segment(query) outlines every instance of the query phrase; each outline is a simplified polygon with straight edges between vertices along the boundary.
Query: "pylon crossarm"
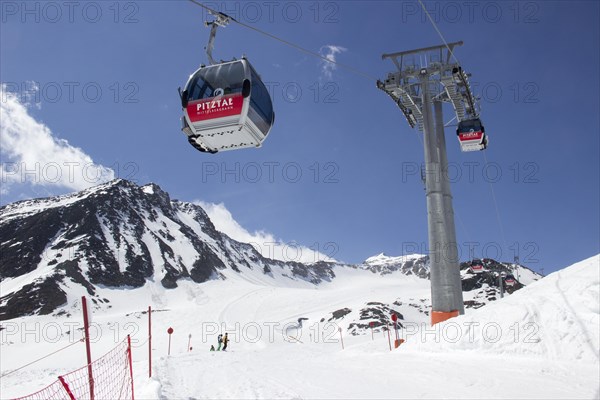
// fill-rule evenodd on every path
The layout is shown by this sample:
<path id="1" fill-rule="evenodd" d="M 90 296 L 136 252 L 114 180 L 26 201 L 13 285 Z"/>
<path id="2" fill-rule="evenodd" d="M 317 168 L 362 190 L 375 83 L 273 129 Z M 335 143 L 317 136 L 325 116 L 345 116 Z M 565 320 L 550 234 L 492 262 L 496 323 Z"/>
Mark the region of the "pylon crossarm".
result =
<path id="1" fill-rule="evenodd" d="M 444 58 L 446 59 L 445 64 L 449 63 L 453 53 L 454 47 L 463 45 L 462 40 L 457 42 L 450 43 L 442 45 L 428 47 L 406 51 L 399 52 L 386 54 L 381 55 L 383 60 L 387 59 L 391 59 L 394 64 L 395 64 L 399 71 L 403 71 L 403 60 L 404 56 L 412 55 L 422 53 L 428 53 L 435 52 L 439 51 L 439 57 L 440 63 Z M 444 57 L 444 52 L 446 53 L 446 57 Z"/>

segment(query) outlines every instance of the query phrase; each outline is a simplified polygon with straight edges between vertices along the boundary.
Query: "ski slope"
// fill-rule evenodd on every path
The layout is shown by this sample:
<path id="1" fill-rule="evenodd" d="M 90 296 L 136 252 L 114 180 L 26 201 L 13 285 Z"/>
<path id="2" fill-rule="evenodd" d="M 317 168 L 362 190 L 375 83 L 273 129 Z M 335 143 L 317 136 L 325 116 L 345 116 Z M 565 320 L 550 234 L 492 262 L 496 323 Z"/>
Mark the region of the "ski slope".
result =
<path id="1" fill-rule="evenodd" d="M 112 308 L 94 316 L 93 356 L 98 357 L 128 334 L 132 334 L 136 399 L 269 398 L 486 398 L 592 399 L 600 397 L 599 326 L 600 256 L 595 256 L 551 275 L 503 299 L 431 328 L 428 323 L 429 317 L 410 304 L 429 304 L 429 281 L 398 273 L 382 276 L 360 270 L 344 269 L 336 272 L 336 280 L 315 287 L 303 281 L 286 280 L 287 286 L 276 286 L 259 271 L 241 274 L 227 270 L 228 279 L 199 285 L 189 281 L 172 290 L 163 289 L 159 283 L 149 282 L 143 288 L 110 293 Z M 1 372 L 7 372 L 69 343 L 74 332 L 51 335 L 55 330 L 80 319 L 80 314 L 73 310 L 71 317 L 32 317 L 3 322 Z M 85 364 L 85 350 L 79 345 L 2 378 L 0 397 L 5 398 L 30 393 L 50 383 L 59 375 Z M 407 342 L 390 352 L 387 333 L 378 329 L 353 336 L 347 329 L 369 302 L 385 303 L 404 316 L 404 327 L 399 334 Z M 150 303 L 153 308 L 153 377 L 148 378 L 147 316 L 141 313 Z M 208 352 L 218 333 L 227 331 L 231 341 L 227 352 Z M 171 355 L 167 357 L 168 327 L 173 327 Z M 351 310 L 338 319 L 333 319 L 335 310 Z M 342 328 L 343 350 L 338 328 Z M 190 339 L 192 350 L 186 351 Z"/>

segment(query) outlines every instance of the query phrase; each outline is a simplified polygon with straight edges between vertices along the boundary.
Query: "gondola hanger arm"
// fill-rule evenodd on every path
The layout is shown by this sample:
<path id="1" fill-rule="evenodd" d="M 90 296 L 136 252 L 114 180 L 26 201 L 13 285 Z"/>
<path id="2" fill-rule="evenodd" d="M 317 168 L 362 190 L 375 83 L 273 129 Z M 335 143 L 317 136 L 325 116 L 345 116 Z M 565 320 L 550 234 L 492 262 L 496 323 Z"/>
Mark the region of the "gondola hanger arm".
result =
<path id="1" fill-rule="evenodd" d="M 236 21 L 233 18 L 223 13 L 210 10 L 209 13 L 217 18 L 213 21 L 206 21 L 204 26 L 211 26 L 211 30 L 208 43 L 205 49 L 210 63 L 212 66 L 218 63 L 213 59 L 212 54 L 214 47 L 214 41 L 216 36 L 217 28 L 227 26 L 230 21 Z"/>

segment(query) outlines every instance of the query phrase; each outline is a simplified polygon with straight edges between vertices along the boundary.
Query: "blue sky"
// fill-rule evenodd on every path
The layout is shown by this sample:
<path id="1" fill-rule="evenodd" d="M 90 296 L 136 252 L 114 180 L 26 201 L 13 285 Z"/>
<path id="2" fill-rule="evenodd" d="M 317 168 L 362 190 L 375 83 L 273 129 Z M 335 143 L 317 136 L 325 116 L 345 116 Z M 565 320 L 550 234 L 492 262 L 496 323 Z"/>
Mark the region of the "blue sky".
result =
<path id="1" fill-rule="evenodd" d="M 179 129 L 180 108 L 177 90 L 200 63 L 207 63 L 203 48 L 208 38 L 204 10 L 186 1 L 94 2 L 39 2 L 1 1 L 0 76 L 2 83 L 2 204 L 25 198 L 67 193 L 115 176 L 141 183 L 155 182 L 177 199 L 211 204 L 226 221 L 229 215 L 239 223 L 238 230 L 292 244 L 299 243 L 346 262 L 359 262 L 382 251 L 390 255 L 427 250 L 426 204 L 420 176 L 412 173 L 423 161 L 423 150 L 415 132 L 409 128 L 396 106 L 369 79 L 342 68 L 325 68 L 320 60 L 235 24 L 218 31 L 214 57 L 225 59 L 247 55 L 271 90 L 276 112 L 276 125 L 262 148 L 207 155 L 193 150 Z M 448 156 L 451 164 L 457 235 L 463 260 L 468 258 L 471 246 L 476 255 L 511 261 L 516 252 L 524 265 L 547 273 L 600 252 L 599 133 L 599 2 L 589 1 L 489 2 L 425 2 L 448 41 L 465 41 L 456 53 L 481 100 L 482 116 L 491 144 L 484 157 L 483 153 L 461 153 L 452 127 L 447 129 Z M 394 66 L 381 60 L 381 54 L 440 44 L 440 38 L 414 1 L 206 2 L 248 24 L 323 54 L 340 47 L 335 60 L 382 79 Z M 447 121 L 452 109 L 445 107 Z"/>

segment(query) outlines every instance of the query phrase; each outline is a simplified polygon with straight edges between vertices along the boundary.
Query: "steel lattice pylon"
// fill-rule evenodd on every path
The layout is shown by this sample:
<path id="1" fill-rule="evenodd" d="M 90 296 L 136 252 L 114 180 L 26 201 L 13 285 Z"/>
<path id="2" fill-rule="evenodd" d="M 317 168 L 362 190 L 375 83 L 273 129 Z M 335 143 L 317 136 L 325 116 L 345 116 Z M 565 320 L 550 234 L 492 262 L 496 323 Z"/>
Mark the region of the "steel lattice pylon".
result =
<path id="1" fill-rule="evenodd" d="M 432 310 L 431 320 L 433 324 L 464 313 L 464 308 L 451 192 L 447 172 L 448 168 L 442 108 L 442 102 L 448 102 L 452 104 L 457 121 L 477 117 L 475 102 L 468 80 L 468 76 L 457 62 L 451 62 L 454 48 L 464 42 L 457 42 L 442 45 L 383 55 L 381 59 L 390 59 L 398 70 L 389 73 L 386 81 L 377 81 L 377 87 L 387 93 L 398 106 L 412 128 L 418 127 L 424 134 L 425 180 L 428 216 L 429 247 L 431 270 Z"/>

